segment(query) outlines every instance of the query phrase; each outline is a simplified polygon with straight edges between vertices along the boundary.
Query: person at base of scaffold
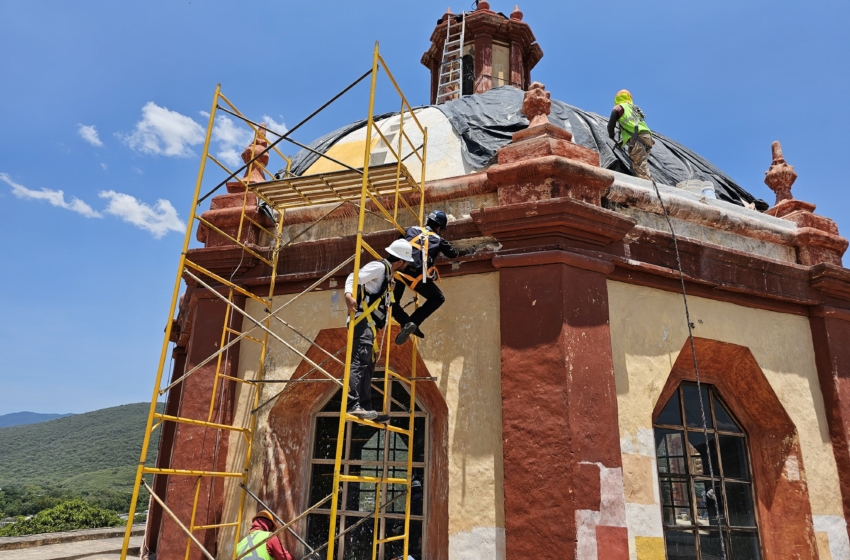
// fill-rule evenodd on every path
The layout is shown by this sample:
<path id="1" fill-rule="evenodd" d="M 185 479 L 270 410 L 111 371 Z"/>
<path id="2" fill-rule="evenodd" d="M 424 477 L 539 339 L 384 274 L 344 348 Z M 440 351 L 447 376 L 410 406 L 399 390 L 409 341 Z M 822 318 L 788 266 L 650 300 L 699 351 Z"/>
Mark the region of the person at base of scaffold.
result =
<path id="1" fill-rule="evenodd" d="M 373 408 L 371 400 L 371 381 L 378 350 L 378 342 L 377 331 L 386 327 L 388 310 L 391 306 L 394 284 L 393 275 L 413 260 L 411 244 L 402 239 L 398 239 L 385 249 L 387 256 L 384 260 L 370 262 L 360 269 L 358 277 L 358 286 L 356 300 L 354 294 L 354 273 L 349 274 L 345 283 L 345 300 L 349 312 L 354 314 L 354 327 L 347 408 L 349 414 L 366 419 L 384 421 Z"/>
<path id="2" fill-rule="evenodd" d="M 394 342 L 399 345 L 405 343 L 411 334 L 424 339 L 419 326 L 445 302 L 445 297 L 437 284 L 439 277 L 434 262 L 441 253 L 449 258 L 456 258 L 460 253 L 449 241 L 443 238 L 447 228 L 448 217 L 443 211 L 437 210 L 427 216 L 425 227 L 413 226 L 406 230 L 405 239 L 413 249 L 413 262 L 406 266 L 404 270 L 396 274 L 397 282 L 394 291 L 395 301 L 392 308 L 392 316 L 401 325 L 401 329 Z M 425 303 L 420 306 L 409 316 L 400 303 L 406 286 L 427 299 Z"/>
<path id="3" fill-rule="evenodd" d="M 615 97 L 615 105 L 609 118 L 607 127 L 609 138 L 615 140 L 615 125 L 619 124 L 621 136 L 621 146 L 626 149 L 632 163 L 632 170 L 637 177 L 648 180 L 652 180 L 648 167 L 648 160 L 651 148 L 654 144 L 651 131 L 645 121 L 645 116 L 639 107 L 635 105 L 629 90 L 620 90 Z"/>
<path id="4" fill-rule="evenodd" d="M 265 540 L 264 544 L 256 548 L 242 559 L 245 560 L 294 560 L 292 555 L 282 546 L 277 536 L 270 537 L 276 528 L 276 523 L 271 513 L 266 510 L 262 510 L 256 514 L 252 520 L 252 524 L 248 534 L 237 544 L 237 556 L 241 556 L 246 551 Z"/>

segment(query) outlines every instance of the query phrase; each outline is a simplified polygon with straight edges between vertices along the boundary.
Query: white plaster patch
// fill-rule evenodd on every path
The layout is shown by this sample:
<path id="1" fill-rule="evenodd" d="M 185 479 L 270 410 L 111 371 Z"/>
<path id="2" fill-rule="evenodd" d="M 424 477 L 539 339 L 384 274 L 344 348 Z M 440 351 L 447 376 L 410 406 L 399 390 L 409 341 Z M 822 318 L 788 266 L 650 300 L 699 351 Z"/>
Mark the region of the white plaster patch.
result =
<path id="1" fill-rule="evenodd" d="M 576 510 L 576 527 L 577 543 L 576 558 L 587 559 L 594 559 L 598 558 L 598 553 L 596 535 L 596 528 L 600 523 L 601 516 L 600 512 L 589 510 Z"/>
<path id="2" fill-rule="evenodd" d="M 660 507 L 658 504 L 646 504 L 626 503 L 625 507 L 627 524 L 629 535 L 632 539 L 637 536 L 650 537 L 663 537 L 663 531 Z"/>
<path id="3" fill-rule="evenodd" d="M 577 544 L 576 558 L 597 558 L 596 527 L 600 525 L 605 526 L 626 527 L 626 517 L 624 497 L 623 476 L 621 468 L 606 468 L 600 463 L 591 463 L 583 462 L 582 464 L 596 464 L 600 471 L 600 491 L 601 497 L 599 511 L 589 510 L 576 510 Z"/>
<path id="4" fill-rule="evenodd" d="M 783 471 L 783 475 L 787 480 L 792 481 L 798 481 L 801 479 L 798 459 L 796 455 L 789 455 L 786 459 Z"/>
<path id="5" fill-rule="evenodd" d="M 620 439 L 621 451 L 624 453 L 640 455 L 655 458 L 654 435 L 653 429 L 649 428 L 638 428 L 636 436 L 627 435 Z"/>
<path id="6" fill-rule="evenodd" d="M 470 531 L 456 533 L 449 536 L 449 560 L 474 560 L 487 559 L 502 560 L 506 559 L 505 529 L 496 527 L 475 527 Z"/>
<path id="7" fill-rule="evenodd" d="M 626 522 L 623 478 L 622 468 L 605 468 L 600 465 L 600 477 L 601 499 L 600 509 L 601 517 L 600 521 L 603 526 L 626 527 Z"/>
<path id="8" fill-rule="evenodd" d="M 812 518 L 815 531 L 828 533 L 829 542 L 829 549 L 833 560 L 850 560 L 850 539 L 848 537 L 846 520 L 842 516 L 820 515 L 813 515 Z"/>

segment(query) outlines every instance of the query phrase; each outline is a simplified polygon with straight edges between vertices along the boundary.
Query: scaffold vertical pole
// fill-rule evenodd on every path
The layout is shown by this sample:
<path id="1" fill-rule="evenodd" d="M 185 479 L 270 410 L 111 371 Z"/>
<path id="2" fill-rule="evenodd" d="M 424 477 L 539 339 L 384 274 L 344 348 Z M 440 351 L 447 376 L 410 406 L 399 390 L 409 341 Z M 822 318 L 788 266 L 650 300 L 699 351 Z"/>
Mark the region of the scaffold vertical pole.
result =
<path id="1" fill-rule="evenodd" d="M 341 462 L 344 449 L 343 442 L 345 435 L 347 420 L 347 410 L 354 329 L 355 313 L 349 310 L 349 319 L 346 340 L 346 357 L 344 371 L 336 454 L 334 464 L 333 493 L 329 523 L 329 530 L 327 560 L 333 560 L 335 545 L 336 519 L 339 506 L 339 491 Z M 353 286 L 355 291 L 359 285 L 359 275 L 361 255 L 363 248 L 363 232 L 365 221 L 368 181 L 368 171 L 371 154 L 371 139 L 373 123 L 376 84 L 378 68 L 378 42 L 374 48 L 366 132 L 364 163 L 360 197 L 358 223 L 355 251 Z"/>

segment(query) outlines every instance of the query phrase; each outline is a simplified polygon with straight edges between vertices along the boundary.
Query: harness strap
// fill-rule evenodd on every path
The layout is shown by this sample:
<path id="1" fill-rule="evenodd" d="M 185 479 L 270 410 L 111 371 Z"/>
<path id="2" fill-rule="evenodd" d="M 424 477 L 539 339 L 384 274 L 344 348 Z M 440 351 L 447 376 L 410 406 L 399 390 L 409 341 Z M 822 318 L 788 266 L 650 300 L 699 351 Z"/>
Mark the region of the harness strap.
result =
<path id="1" fill-rule="evenodd" d="M 372 303 L 366 306 L 360 314 L 355 316 L 354 323 L 355 326 L 365 319 L 373 334 L 373 357 L 377 354 L 379 350 L 376 324 L 372 317 L 372 313 L 376 311 L 379 306 L 384 302 L 388 313 L 394 301 L 394 295 L 388 285 L 386 290 L 382 296 L 378 298 Z M 361 285 L 358 289 L 362 290 L 361 295 L 361 302 L 364 301 L 366 296 L 365 287 Z M 387 266 L 387 276 L 391 275 L 391 270 Z"/>
<path id="2" fill-rule="evenodd" d="M 429 256 L 428 257 L 429 240 L 430 236 L 433 232 L 424 228 L 420 228 L 420 234 L 409 242 L 412 247 L 419 250 L 421 256 L 423 273 L 415 277 L 399 272 L 395 273 L 396 278 L 401 280 L 413 290 L 419 282 L 426 283 L 428 278 L 432 274 L 436 276 L 437 282 L 440 282 L 440 277 L 438 269 L 434 266 L 428 268 L 427 264 Z"/>
<path id="3" fill-rule="evenodd" d="M 436 276 L 436 280 L 439 284 L 441 280 L 438 268 L 434 266 L 424 271 L 422 275 L 412 276 L 399 271 L 395 273 L 395 277 L 405 283 L 410 289 L 414 290 L 418 283 L 423 280 L 423 276 L 432 275 Z"/>

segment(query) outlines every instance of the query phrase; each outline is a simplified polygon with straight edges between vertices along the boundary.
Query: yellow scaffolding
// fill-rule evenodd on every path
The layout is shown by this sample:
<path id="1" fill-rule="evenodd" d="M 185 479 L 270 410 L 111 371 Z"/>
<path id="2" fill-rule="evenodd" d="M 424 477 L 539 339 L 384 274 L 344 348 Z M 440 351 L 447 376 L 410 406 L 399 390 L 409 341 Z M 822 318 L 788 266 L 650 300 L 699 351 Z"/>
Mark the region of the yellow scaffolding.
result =
<path id="1" fill-rule="evenodd" d="M 383 257 L 363 239 L 366 212 L 375 214 L 403 233 L 398 212 L 407 213 L 422 227 L 424 216 L 427 129 L 422 126 L 375 45 L 370 70 L 287 133 L 281 135 L 245 117 L 216 87 L 181 255 L 179 261 L 142 448 L 121 555 L 122 560 L 126 558 L 138 494 L 142 486 L 148 489 L 153 499 L 187 535 L 185 556 L 188 560 L 193 545 L 207 558 L 214 558 L 194 533 L 233 527 L 235 532 L 233 559 L 243 558 L 266 540 L 237 556 L 236 544 L 241 540 L 246 496 L 266 507 L 248 488 L 258 409 L 280 395 L 283 391 L 260 405 L 269 345 L 279 344 L 313 367 L 295 383 L 315 371 L 342 388 L 342 395 L 334 471 L 334 490 L 346 482 L 375 484 L 375 500 L 372 560 L 377 558 L 381 544 L 403 540 L 403 558 L 408 558 L 409 542 L 416 381 L 431 379 L 416 377 L 417 339 L 412 337 L 413 351 L 410 379 L 391 369 L 390 319 L 382 334 L 385 362 L 384 373 L 383 414 L 390 413 L 390 378 L 409 386 L 409 421 L 407 429 L 363 419 L 346 413 L 352 352 L 347 350 L 344 362 L 328 349 L 318 347 L 328 358 L 319 364 L 271 330 L 272 321 L 278 322 L 315 346 L 319 346 L 278 315 L 287 307 L 353 263 L 354 285 L 359 285 L 359 271 L 364 251 L 379 260 Z M 344 204 L 357 205 L 358 213 L 355 253 L 284 304 L 274 309 L 273 299 L 281 251 Z M 367 77 L 371 77 L 363 168 L 354 168 L 290 139 L 289 134 Z M 190 280 L 225 304 L 224 321 L 218 350 L 162 387 L 163 375 L 172 333 L 172 326 L 182 280 Z M 179 423 L 241 435 L 245 441 L 242 469 L 229 471 L 145 467 L 152 432 L 167 422 Z M 396 433 L 408 439 L 406 478 L 388 477 L 386 465 L 382 477 L 354 476 L 341 473 L 346 425 L 349 421 Z M 269 288 L 265 297 L 193 261 L 189 249 L 190 236 L 196 225 L 226 239 L 230 244 L 271 269 Z M 287 523 L 278 518 L 279 527 L 269 538 L 287 530 L 307 548 L 307 558 L 317 558 L 325 547 L 327 560 L 332 560 L 344 535 L 371 517 L 365 517 L 335 537 L 339 492 L 335 491 Z M 216 365 L 207 418 L 178 417 L 157 412 L 157 400 L 214 360 Z M 218 113 L 228 114 L 249 125 L 254 135 L 252 156 L 240 170 L 232 171 L 209 152 L 212 134 Z M 239 505 L 234 519 L 206 525 L 195 525 L 203 479 L 240 479 Z M 199 204 L 227 182 L 236 180 L 244 190 L 239 223 L 235 237 L 201 216 Z M 182 521 L 142 477 L 148 475 L 196 477 L 190 518 Z M 373 120 L 379 71 L 383 70 L 401 101 L 397 146 L 393 147 Z M 216 421 L 215 405 L 221 382 L 230 381 L 244 383 L 252 406 L 247 425 L 236 426 Z M 291 160 L 278 150 L 277 144 L 285 140 L 344 167 L 342 171 L 295 177 L 290 172 Z M 242 379 L 224 372 L 226 352 L 243 339 L 261 346 L 255 379 Z M 327 543 L 314 550 L 290 527 L 330 500 L 330 526 Z M 337 205 L 288 242 L 281 242 L 287 209 L 333 203 Z M 381 511 L 404 496 L 405 505 L 404 533 L 379 540 L 377 530 Z M 278 213 L 274 229 L 249 216 L 249 192 Z M 200 197 L 208 159 L 228 175 L 215 189 Z M 372 137 L 375 131 L 396 162 L 370 167 Z M 261 157 L 275 153 L 286 163 L 284 177 L 277 178 L 264 167 Z M 267 315 L 258 320 L 234 302 L 239 295 L 261 304 Z M 251 225 L 263 232 L 270 245 L 247 242 L 245 233 Z M 415 180 L 403 162 L 414 154 L 421 164 L 421 178 Z M 323 366 L 331 359 L 344 366 L 343 380 L 336 378 Z M 381 504 L 381 492 L 389 494 L 389 485 L 402 485 L 405 490 L 389 502 Z M 354 327 L 358 320 L 350 312 L 345 349 L 352 348 Z M 424 141 L 416 147 L 405 130 L 405 125 L 419 131 Z M 254 169 L 271 176 L 272 181 L 250 182 Z M 243 331 L 232 328 L 232 320 L 237 314 L 243 317 Z M 266 134 L 278 137 L 269 145 Z M 236 177 L 244 170 L 247 181 Z M 412 151 L 402 158 L 405 147 Z"/>

